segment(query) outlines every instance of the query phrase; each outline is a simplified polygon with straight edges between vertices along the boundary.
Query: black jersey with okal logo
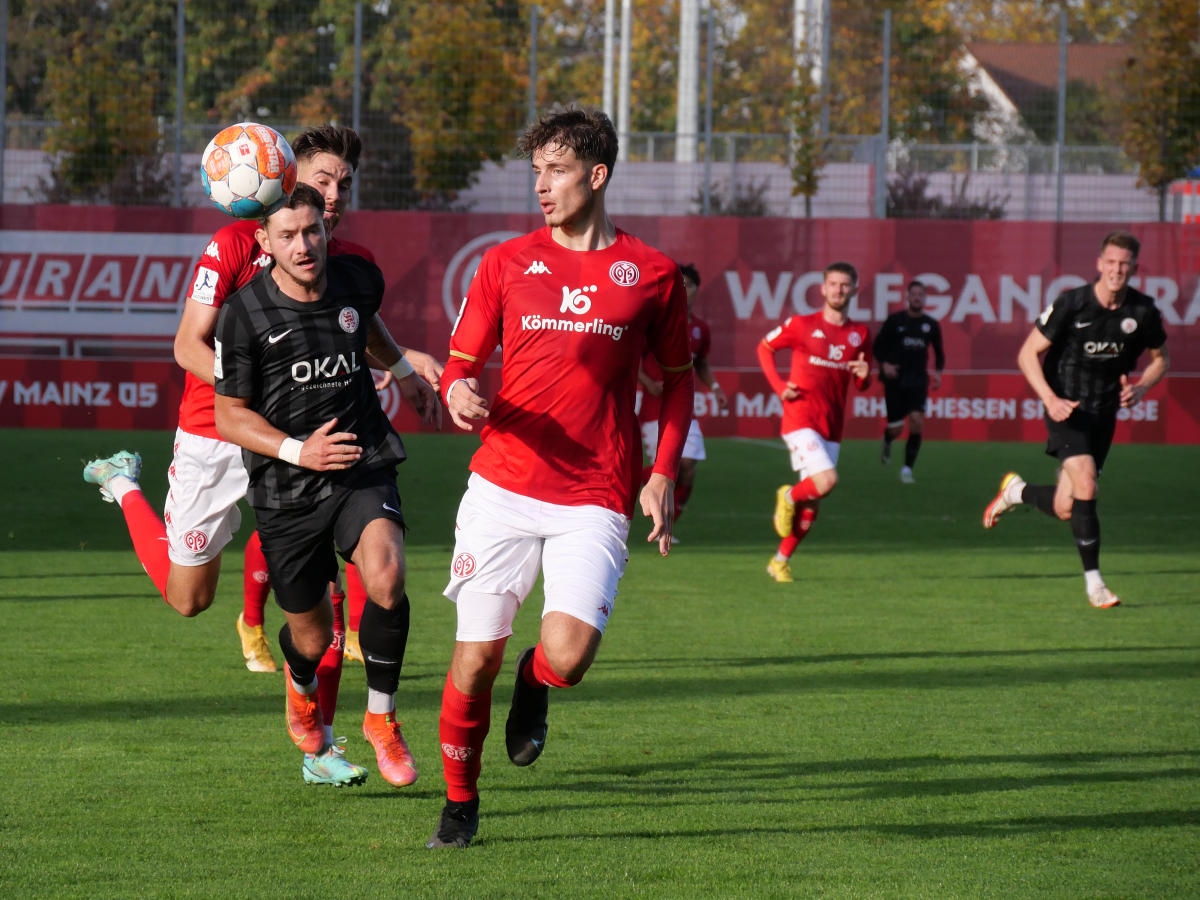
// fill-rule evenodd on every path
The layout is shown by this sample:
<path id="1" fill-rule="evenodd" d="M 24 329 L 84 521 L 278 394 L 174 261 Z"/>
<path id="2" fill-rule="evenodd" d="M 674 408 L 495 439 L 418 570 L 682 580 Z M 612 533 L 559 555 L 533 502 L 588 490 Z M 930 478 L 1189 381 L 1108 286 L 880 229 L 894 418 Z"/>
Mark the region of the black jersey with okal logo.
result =
<path id="1" fill-rule="evenodd" d="M 404 446 L 380 406 L 365 356 L 369 327 L 381 303 L 384 284 L 379 268 L 361 257 L 347 255 L 328 258 L 326 291 L 319 301 L 301 303 L 282 294 L 269 270 L 230 296 L 221 308 L 216 331 L 216 393 L 250 400 L 250 407 L 290 437 L 303 440 L 330 419 L 338 419 L 333 431 L 354 433 L 364 452 L 358 463 L 344 471 L 319 473 L 243 449 L 249 480 L 248 500 L 255 507 L 285 509 L 305 506 L 330 495 L 333 485 L 353 481 L 365 472 L 404 460 Z"/>
<path id="2" fill-rule="evenodd" d="M 873 353 L 877 362 L 886 362 L 898 365 L 898 373 L 894 381 L 902 387 L 925 387 L 928 381 L 928 357 L 930 347 L 934 352 L 935 369 L 940 372 L 945 367 L 945 357 L 940 326 L 937 320 L 926 314 L 911 316 L 907 310 L 901 310 L 890 315 L 885 321 L 874 342 Z"/>
<path id="3" fill-rule="evenodd" d="M 1036 327 L 1052 343 L 1043 361 L 1043 372 L 1051 389 L 1061 398 L 1079 401 L 1080 407 L 1094 413 L 1115 413 L 1119 406 L 1120 376 L 1133 371 L 1143 350 L 1161 348 L 1167 340 L 1161 316 L 1151 297 L 1127 287 L 1121 305 L 1109 310 L 1096 300 L 1091 284 L 1063 292 L 1038 318 Z"/>

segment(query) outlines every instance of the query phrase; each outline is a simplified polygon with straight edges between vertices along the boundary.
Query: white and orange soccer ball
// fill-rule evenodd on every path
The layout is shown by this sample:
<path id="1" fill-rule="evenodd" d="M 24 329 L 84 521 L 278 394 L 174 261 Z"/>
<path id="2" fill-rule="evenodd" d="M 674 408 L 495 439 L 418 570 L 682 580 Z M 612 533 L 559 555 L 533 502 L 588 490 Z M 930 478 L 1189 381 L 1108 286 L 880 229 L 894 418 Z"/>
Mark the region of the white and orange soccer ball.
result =
<path id="1" fill-rule="evenodd" d="M 210 141 L 201 158 L 201 179 L 206 194 L 211 202 L 225 213 L 240 219 L 256 219 L 269 214 L 283 204 L 294 188 L 297 180 L 297 169 L 294 153 L 285 138 L 273 128 L 258 123 L 245 122 L 225 127 Z"/>

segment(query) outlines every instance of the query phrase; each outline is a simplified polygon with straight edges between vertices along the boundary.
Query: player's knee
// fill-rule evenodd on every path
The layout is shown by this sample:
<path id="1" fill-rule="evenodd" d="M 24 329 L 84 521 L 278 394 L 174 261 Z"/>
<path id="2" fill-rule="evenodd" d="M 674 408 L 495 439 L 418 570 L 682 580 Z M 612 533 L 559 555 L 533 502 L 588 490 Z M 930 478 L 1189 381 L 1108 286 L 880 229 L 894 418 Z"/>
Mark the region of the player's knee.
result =
<path id="1" fill-rule="evenodd" d="M 407 602 L 406 594 L 405 567 L 403 559 L 392 559 L 382 565 L 373 568 L 367 573 L 360 568 L 360 574 L 369 597 L 378 605 L 386 609 L 393 609 Z"/>
<path id="2" fill-rule="evenodd" d="M 215 591 L 199 590 L 186 590 L 174 589 L 168 584 L 166 600 L 169 605 L 184 617 L 194 617 L 205 611 L 212 605 L 215 595 Z"/>
<path id="3" fill-rule="evenodd" d="M 547 641 L 543 638 L 542 651 L 550 668 L 561 682 L 558 686 L 573 686 L 581 682 L 595 658 L 595 648 L 591 642 L 569 642 Z"/>
<path id="4" fill-rule="evenodd" d="M 836 470 L 831 469 L 818 473 L 812 476 L 812 481 L 815 488 L 820 492 L 820 496 L 824 497 L 830 494 L 838 484 L 838 478 Z"/>

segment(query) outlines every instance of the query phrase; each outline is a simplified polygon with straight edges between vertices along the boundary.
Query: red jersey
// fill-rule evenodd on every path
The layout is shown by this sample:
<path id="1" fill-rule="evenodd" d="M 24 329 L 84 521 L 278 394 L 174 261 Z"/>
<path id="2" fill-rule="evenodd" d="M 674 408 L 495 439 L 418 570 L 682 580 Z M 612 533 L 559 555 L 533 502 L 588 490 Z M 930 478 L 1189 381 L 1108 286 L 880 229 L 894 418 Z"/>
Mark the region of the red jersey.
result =
<path id="1" fill-rule="evenodd" d="M 689 346 L 693 362 L 697 359 L 706 359 L 711 349 L 711 332 L 707 322 L 689 313 L 687 327 Z M 638 419 L 643 422 L 658 421 L 661 404 L 660 398 L 652 395 L 643 389 L 643 396 Z M 662 381 L 662 371 L 654 357 L 648 353 L 643 358 L 642 367 L 648 377 L 657 381 Z M 695 389 L 700 387 L 697 374 Z"/>
<path id="2" fill-rule="evenodd" d="M 271 264 L 273 258 L 261 248 L 255 236 L 258 225 L 257 220 L 239 220 L 221 228 L 215 233 L 195 267 L 188 299 L 219 309 L 227 297 L 249 282 Z M 190 434 L 221 439 L 214 424 L 214 386 L 186 371 L 184 391 L 180 403 L 178 426 Z M 358 255 L 374 262 L 372 253 L 365 247 L 331 238 L 328 243 L 328 255 L 349 254 Z"/>
<path id="3" fill-rule="evenodd" d="M 765 375 L 777 395 L 781 394 L 789 383 L 799 389 L 800 397 L 783 403 L 781 434 L 809 427 L 828 441 L 840 442 L 843 434 L 846 397 L 852 376 L 846 365 L 862 353 L 869 365 L 871 358 L 869 329 L 865 325 L 848 322 L 840 326 L 826 322 L 822 311 L 804 316 L 792 316 L 765 336 L 758 346 L 757 354 Z M 779 376 L 773 353 L 783 349 L 792 350 L 790 374 L 786 382 Z M 856 383 L 859 390 L 864 390 L 869 382 L 869 376 Z"/>
<path id="4" fill-rule="evenodd" d="M 501 344 L 501 382 L 481 432 L 482 444 L 471 460 L 471 470 L 507 491 L 566 506 L 597 505 L 631 517 L 641 468 L 641 441 L 634 411 L 638 365 L 648 347 L 666 368 L 664 398 L 667 408 L 654 471 L 675 479 L 692 413 L 691 361 L 685 328 L 687 305 L 681 275 L 673 260 L 619 229 L 611 247 L 590 251 L 572 251 L 558 244 L 546 227 L 488 250 L 476 272 L 451 337 L 449 358 L 441 381 L 446 391 L 462 378 L 478 377 L 491 353 Z"/>

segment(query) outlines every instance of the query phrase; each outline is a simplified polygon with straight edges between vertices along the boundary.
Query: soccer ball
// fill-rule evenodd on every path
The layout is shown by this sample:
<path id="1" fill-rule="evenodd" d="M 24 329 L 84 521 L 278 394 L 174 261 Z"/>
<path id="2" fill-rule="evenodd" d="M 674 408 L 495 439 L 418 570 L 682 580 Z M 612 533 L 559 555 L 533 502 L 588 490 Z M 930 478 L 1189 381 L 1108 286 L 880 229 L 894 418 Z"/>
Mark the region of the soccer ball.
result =
<path id="1" fill-rule="evenodd" d="M 268 215 L 283 204 L 294 188 L 297 180 L 297 169 L 294 153 L 284 137 L 274 129 L 258 123 L 245 122 L 225 127 L 210 141 L 201 158 L 201 179 L 206 195 L 213 204 L 226 213 L 239 219 L 255 219 Z"/>

